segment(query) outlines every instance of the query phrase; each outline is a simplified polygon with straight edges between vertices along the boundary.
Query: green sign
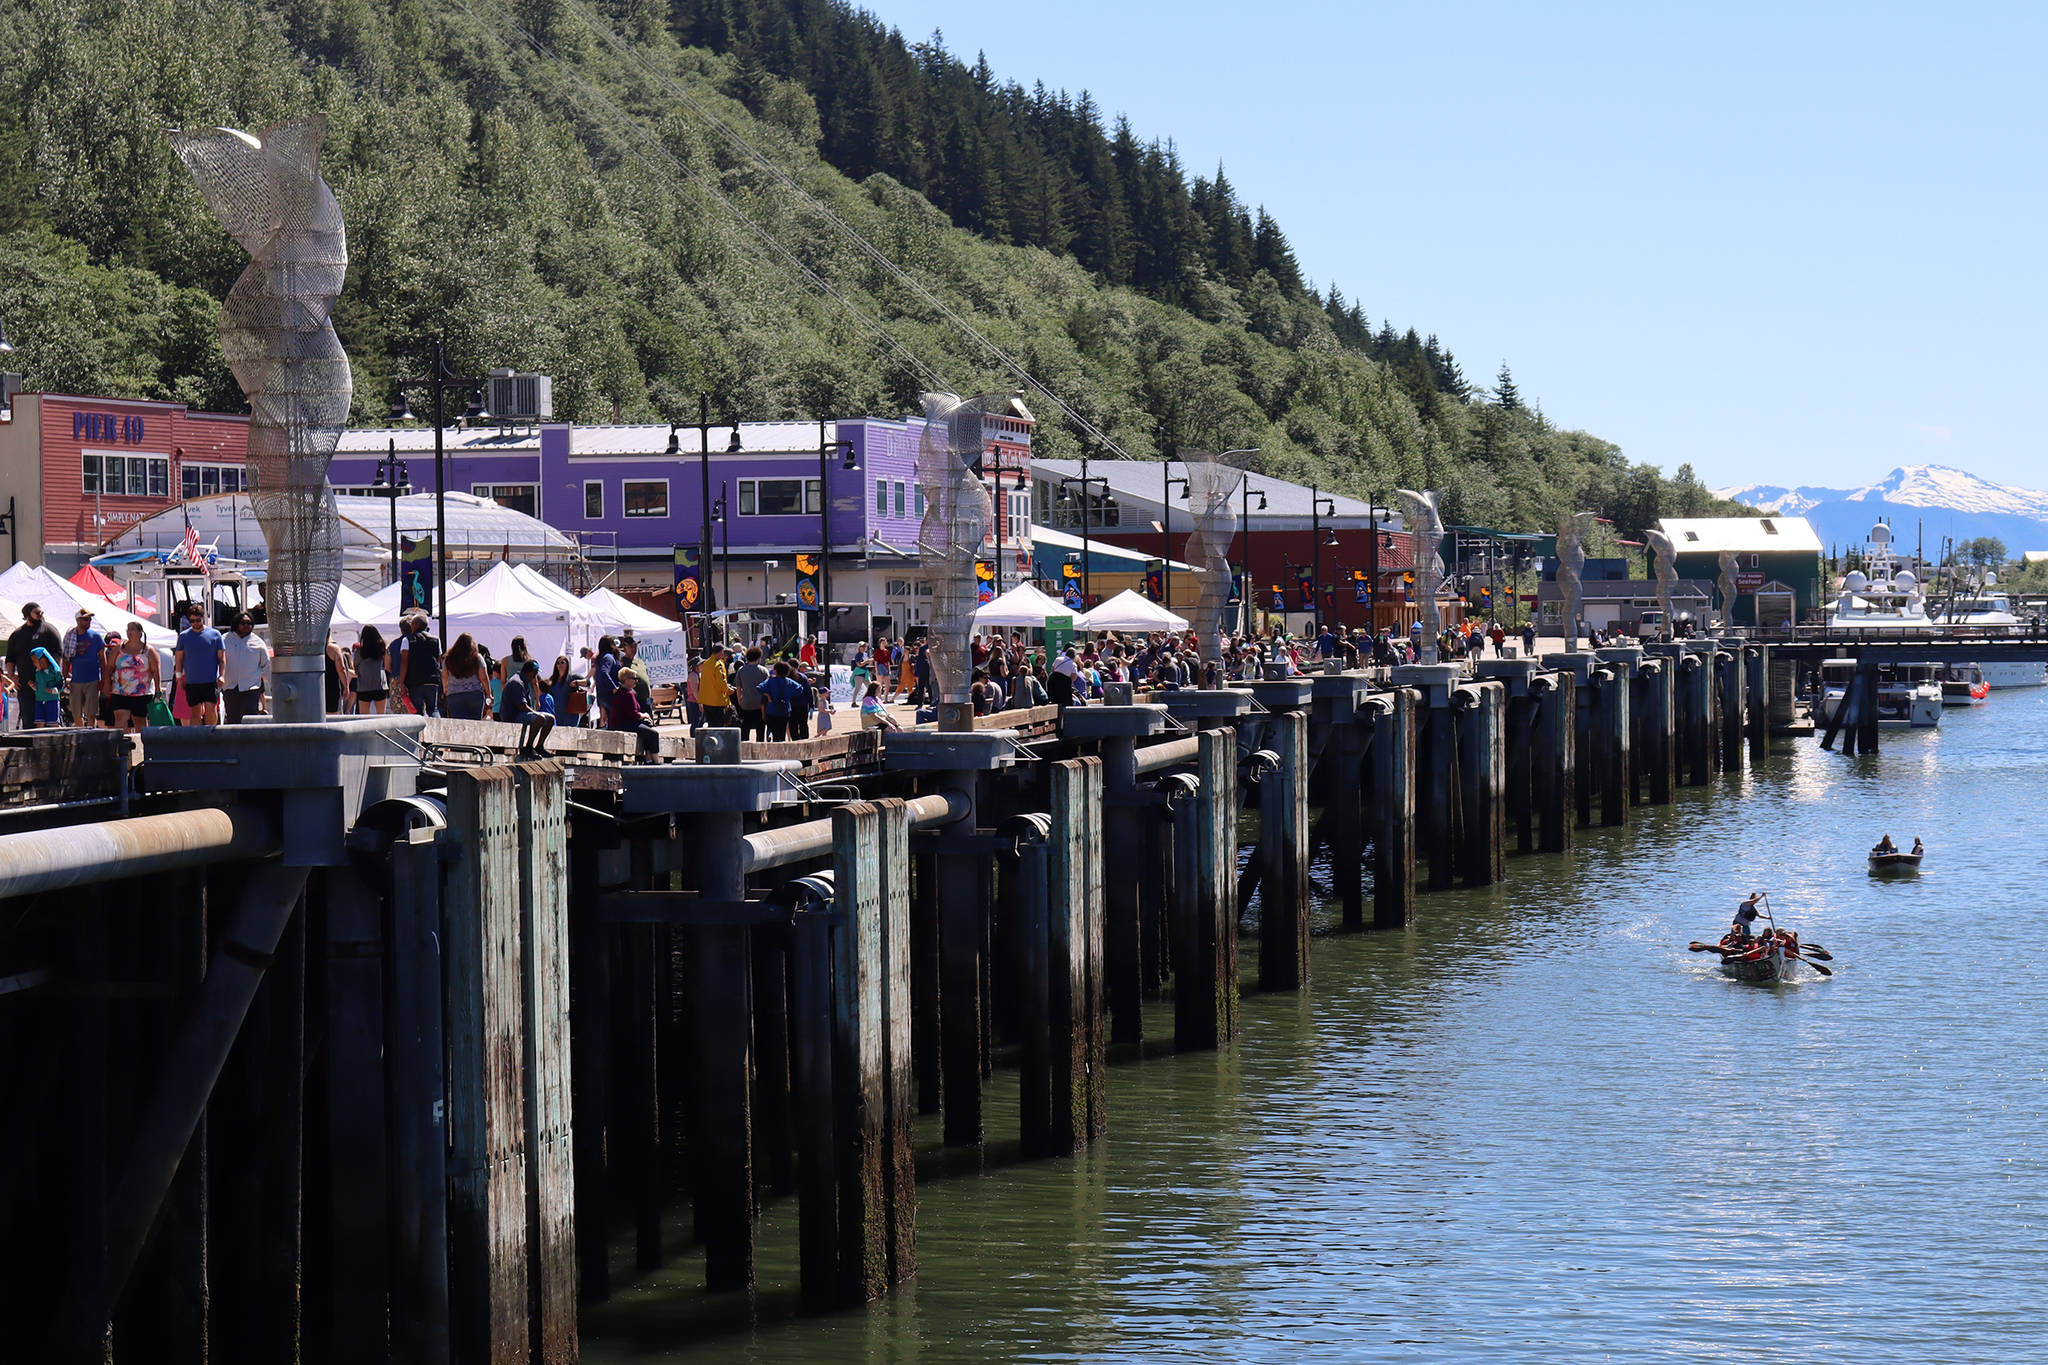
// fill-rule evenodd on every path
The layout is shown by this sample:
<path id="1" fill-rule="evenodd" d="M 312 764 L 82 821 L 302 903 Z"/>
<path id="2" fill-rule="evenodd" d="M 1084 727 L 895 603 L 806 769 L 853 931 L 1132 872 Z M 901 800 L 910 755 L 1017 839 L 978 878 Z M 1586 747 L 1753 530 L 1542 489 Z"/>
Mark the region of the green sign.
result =
<path id="1" fill-rule="evenodd" d="M 1073 619 L 1071 615 L 1046 617 L 1044 624 L 1044 638 L 1048 662 L 1073 641 Z"/>

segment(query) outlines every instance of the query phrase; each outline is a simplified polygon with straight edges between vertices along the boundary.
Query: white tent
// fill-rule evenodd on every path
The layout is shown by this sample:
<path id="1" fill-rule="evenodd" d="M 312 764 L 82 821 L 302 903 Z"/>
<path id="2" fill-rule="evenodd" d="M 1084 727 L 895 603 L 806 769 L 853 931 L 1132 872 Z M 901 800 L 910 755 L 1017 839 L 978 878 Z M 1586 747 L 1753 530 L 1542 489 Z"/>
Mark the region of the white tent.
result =
<path id="1" fill-rule="evenodd" d="M 382 628 L 395 626 L 405 611 L 401 604 L 402 584 L 394 581 L 360 599 L 373 614 L 370 619 Z M 456 578 L 449 583 L 448 595 L 450 610 L 468 585 Z M 429 603 L 430 608 L 438 608 L 438 601 Z M 429 610 L 428 614 L 433 615 L 435 611 Z"/>
<path id="2" fill-rule="evenodd" d="M 633 602 L 608 588 L 599 588 L 584 596 L 582 602 L 607 620 L 607 624 L 631 629 L 637 638 L 682 632 L 682 624 L 666 618 Z"/>
<path id="3" fill-rule="evenodd" d="M 330 627 L 330 635 L 352 637 L 361 626 L 374 624 L 382 626 L 385 619 L 368 600 L 345 585 L 340 583 L 337 587 L 337 595 Z"/>
<path id="4" fill-rule="evenodd" d="M 176 633 L 129 613 L 42 566 L 30 566 L 18 562 L 0 575 L 0 599 L 20 603 L 35 602 L 42 606 L 46 620 L 61 633 L 71 628 L 76 610 L 81 606 L 93 611 L 96 625 L 105 630 L 124 633 L 129 622 L 141 622 L 147 642 L 159 648 L 176 648 Z M 20 624 L 20 612 L 13 613 L 13 625 Z"/>
<path id="5" fill-rule="evenodd" d="M 582 647 L 593 643 L 600 623 L 579 601 L 572 610 L 523 579 L 509 563 L 501 562 L 450 600 L 448 630 L 451 637 L 466 633 L 500 657 L 509 653 L 513 637 L 523 637 L 532 656 L 548 659 L 560 654 L 574 659 Z"/>
<path id="6" fill-rule="evenodd" d="M 1074 620 L 1076 630 L 1180 631 L 1188 627 L 1188 621 L 1133 590 L 1127 589 Z"/>
<path id="7" fill-rule="evenodd" d="M 1064 604 L 1040 591 L 1029 583 L 1022 583 L 980 607 L 974 614 L 975 625 L 986 627 L 1042 627 L 1049 616 L 1072 616 L 1072 610 Z"/>

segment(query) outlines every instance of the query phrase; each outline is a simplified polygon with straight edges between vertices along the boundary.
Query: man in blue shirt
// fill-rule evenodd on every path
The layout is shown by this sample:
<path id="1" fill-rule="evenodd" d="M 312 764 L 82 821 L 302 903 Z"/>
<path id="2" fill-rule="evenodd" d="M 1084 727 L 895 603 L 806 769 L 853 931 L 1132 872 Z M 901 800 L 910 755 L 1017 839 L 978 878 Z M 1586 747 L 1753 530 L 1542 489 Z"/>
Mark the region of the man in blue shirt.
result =
<path id="1" fill-rule="evenodd" d="M 174 658 L 174 677 L 181 685 L 194 725 L 213 725 L 218 723 L 218 698 L 223 639 L 218 631 L 205 624 L 205 605 L 194 602 L 187 612 L 187 628 L 178 635 Z"/>
<path id="2" fill-rule="evenodd" d="M 792 716 L 806 689 L 792 674 L 792 670 L 788 662 L 776 662 L 772 676 L 758 685 L 768 740 L 777 742 L 789 739 Z"/>
<path id="3" fill-rule="evenodd" d="M 96 728 L 100 722 L 100 697 L 106 637 L 93 626 L 93 613 L 88 607 L 78 609 L 75 628 L 66 634 L 63 643 L 63 665 L 66 673 L 73 724 Z"/>

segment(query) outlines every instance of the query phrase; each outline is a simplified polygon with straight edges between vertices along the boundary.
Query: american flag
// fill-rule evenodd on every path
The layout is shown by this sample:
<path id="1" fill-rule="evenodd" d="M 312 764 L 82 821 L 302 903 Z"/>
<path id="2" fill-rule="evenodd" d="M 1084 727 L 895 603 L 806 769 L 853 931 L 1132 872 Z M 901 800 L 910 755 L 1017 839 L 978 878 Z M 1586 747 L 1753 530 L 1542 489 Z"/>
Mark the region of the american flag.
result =
<path id="1" fill-rule="evenodd" d="M 185 515 L 185 527 L 182 545 L 188 562 L 195 568 L 203 567 L 203 554 L 197 533 L 190 521 L 189 511 Z"/>

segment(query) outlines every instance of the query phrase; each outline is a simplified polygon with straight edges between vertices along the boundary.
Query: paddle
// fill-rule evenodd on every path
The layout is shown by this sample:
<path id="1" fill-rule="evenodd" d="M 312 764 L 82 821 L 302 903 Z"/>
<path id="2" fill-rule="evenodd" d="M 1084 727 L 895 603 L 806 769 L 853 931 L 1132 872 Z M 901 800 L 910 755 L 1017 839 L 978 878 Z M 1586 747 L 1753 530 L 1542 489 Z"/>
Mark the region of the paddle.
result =
<path id="1" fill-rule="evenodd" d="M 1785 956 L 1804 963 L 1826 977 L 1831 977 L 1833 973 L 1831 969 L 1814 960 L 1804 957 L 1797 953 L 1787 952 Z"/>
<path id="2" fill-rule="evenodd" d="M 1727 950 L 1722 945 L 1705 943 L 1693 940 L 1688 946 L 1690 952 L 1721 952 L 1725 957 Z"/>

